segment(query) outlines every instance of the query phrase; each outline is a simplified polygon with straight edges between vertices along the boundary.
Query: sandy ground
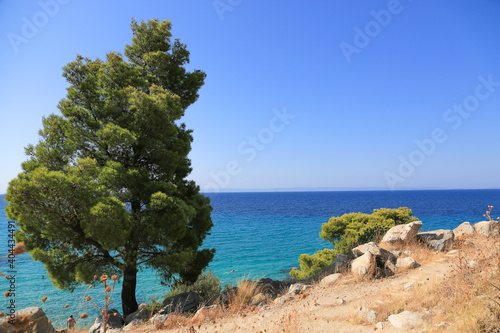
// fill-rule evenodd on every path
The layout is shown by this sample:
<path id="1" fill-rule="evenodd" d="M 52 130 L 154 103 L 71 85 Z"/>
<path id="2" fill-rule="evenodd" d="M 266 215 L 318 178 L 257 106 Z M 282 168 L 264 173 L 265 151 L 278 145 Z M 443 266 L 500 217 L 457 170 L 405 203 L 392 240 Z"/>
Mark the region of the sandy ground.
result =
<path id="1" fill-rule="evenodd" d="M 328 287 L 315 286 L 305 297 L 296 296 L 295 300 L 280 306 L 272 304 L 255 309 L 252 313 L 236 314 L 211 321 L 207 318 L 201 325 L 182 327 L 171 330 L 156 330 L 151 324 L 128 331 L 133 333 L 156 332 L 161 333 L 174 332 L 204 333 L 277 332 L 371 332 L 377 331 L 386 332 L 425 332 L 428 328 L 423 326 L 411 328 L 397 329 L 387 322 L 382 330 L 377 329 L 375 325 L 362 320 L 354 314 L 357 308 L 364 306 L 368 308 L 374 304 L 382 302 L 387 295 L 410 295 L 411 289 L 420 285 L 424 285 L 443 278 L 451 271 L 450 261 L 457 255 L 455 250 L 444 254 L 435 255 L 430 262 L 418 268 L 404 272 L 388 278 L 363 281 L 357 281 L 350 273 L 344 276 L 332 286 Z M 344 299 L 346 303 L 339 305 L 339 299 Z"/>

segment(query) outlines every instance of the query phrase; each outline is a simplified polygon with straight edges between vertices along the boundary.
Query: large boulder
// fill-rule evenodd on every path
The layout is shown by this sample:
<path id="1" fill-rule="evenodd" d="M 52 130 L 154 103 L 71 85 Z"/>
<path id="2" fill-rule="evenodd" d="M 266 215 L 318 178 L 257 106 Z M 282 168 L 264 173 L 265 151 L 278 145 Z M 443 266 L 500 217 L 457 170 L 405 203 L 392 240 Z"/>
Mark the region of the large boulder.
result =
<path id="1" fill-rule="evenodd" d="M 419 314 L 408 311 L 404 311 L 400 313 L 395 315 L 389 315 L 388 320 L 394 327 L 399 328 L 409 327 L 417 325 L 420 321 L 421 320 L 421 316 Z"/>
<path id="2" fill-rule="evenodd" d="M 345 254 L 338 254 L 335 261 L 333 263 L 326 267 L 321 270 L 320 276 L 328 275 L 332 274 L 345 272 L 348 271 L 349 267 L 349 259 L 347 255 Z"/>
<path id="3" fill-rule="evenodd" d="M 382 242 L 392 243 L 403 242 L 408 242 L 414 240 L 419 230 L 422 226 L 422 221 L 415 221 L 407 224 L 403 224 L 394 226 L 394 227 L 387 231 L 382 240 Z"/>
<path id="4" fill-rule="evenodd" d="M 10 317 L 8 314 L 0 318 L 0 332 L 4 333 L 13 333 L 17 332 L 36 333 L 40 332 L 49 333 L 55 333 L 55 329 L 53 327 L 49 322 L 49 320 L 43 310 L 39 307 L 28 307 L 30 308 L 20 309 L 14 313 L 15 317 L 15 326 L 10 324 L 9 323 Z"/>
<path id="5" fill-rule="evenodd" d="M 375 256 L 377 261 L 379 265 L 385 265 L 386 262 L 390 260 L 395 260 L 395 257 L 393 253 L 380 247 L 374 242 L 368 242 L 370 243 L 363 244 L 356 247 L 351 250 L 355 258 L 359 257 L 369 251 Z"/>
<path id="6" fill-rule="evenodd" d="M 108 318 L 106 327 L 106 331 L 113 329 L 121 329 L 123 326 L 124 321 L 120 313 L 115 309 L 110 309 L 112 310 L 108 310 L 109 317 Z M 89 330 L 89 333 L 102 333 L 103 318 L 101 314 L 99 317 L 97 317 L 94 323 Z"/>
<path id="7" fill-rule="evenodd" d="M 475 231 L 473 226 L 468 222 L 463 222 L 463 223 L 454 229 L 453 228 L 454 237 L 457 238 L 462 237 L 466 237 L 474 234 Z"/>
<path id="8" fill-rule="evenodd" d="M 452 246 L 454 241 L 454 234 L 452 230 L 447 230 L 442 229 L 438 230 L 432 231 L 417 233 L 417 239 L 422 242 L 427 244 L 433 248 L 438 251 L 445 251 L 449 250 Z"/>
<path id="9" fill-rule="evenodd" d="M 341 276 L 340 272 L 335 274 L 332 274 L 325 277 L 321 280 L 319 285 L 323 287 L 328 287 L 334 284 L 338 281 Z"/>
<path id="10" fill-rule="evenodd" d="M 484 221 L 474 224 L 474 228 L 475 232 L 479 234 L 487 237 L 494 236 L 499 236 L 500 232 L 500 227 L 498 222 L 494 221 Z"/>
<path id="11" fill-rule="evenodd" d="M 163 303 L 162 308 L 159 312 L 159 314 L 168 314 L 174 312 L 179 313 L 192 312 L 196 311 L 200 304 L 200 298 L 198 294 L 193 292 L 185 292 L 165 299 Z"/>
<path id="12" fill-rule="evenodd" d="M 355 259 L 351 263 L 351 271 L 356 275 L 361 277 L 370 276 L 374 276 L 376 269 L 376 259 L 375 255 L 368 251 L 361 256 Z"/>

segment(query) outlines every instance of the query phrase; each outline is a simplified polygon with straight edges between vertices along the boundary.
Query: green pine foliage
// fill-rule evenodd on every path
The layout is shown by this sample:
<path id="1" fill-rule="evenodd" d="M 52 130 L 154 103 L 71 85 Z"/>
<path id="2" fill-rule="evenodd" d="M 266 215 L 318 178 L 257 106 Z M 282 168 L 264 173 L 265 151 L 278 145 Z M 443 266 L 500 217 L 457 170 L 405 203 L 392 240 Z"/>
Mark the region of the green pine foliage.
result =
<path id="1" fill-rule="evenodd" d="M 409 208 L 405 207 L 401 207 L 397 209 L 386 209 L 388 208 L 375 209 L 372 214 L 356 213 L 345 214 L 340 217 L 333 217 L 326 223 L 322 224 L 322 230 L 319 235 L 326 241 L 330 242 L 334 245 L 334 249 L 326 249 L 319 251 L 314 255 L 303 254 L 299 257 L 300 269 L 293 268 L 290 275 L 297 279 L 301 280 L 309 278 L 313 276 L 323 268 L 333 263 L 339 253 L 347 254 L 350 250 L 359 245 L 372 241 L 379 242 L 383 236 L 388 230 L 396 225 L 403 224 L 418 220 Z"/>
<path id="2" fill-rule="evenodd" d="M 17 220 L 19 230 L 16 234 L 16 242 L 24 241 L 33 258 L 44 264 L 54 286 L 72 290 L 79 282 L 89 283 L 94 275 L 120 275 L 123 279 L 122 300 L 124 317 L 137 309 L 135 294 L 138 270 L 147 267 L 157 270 L 164 279 L 172 283 L 177 279 L 193 283 L 214 256 L 215 249 L 199 249 L 212 226 L 210 214 L 212 209 L 208 198 L 199 193 L 199 186 L 185 178 L 191 173 L 191 163 L 187 155 L 191 151 L 192 133 L 181 121 L 187 108 L 198 99 L 198 91 L 204 82 L 205 74 L 197 69 L 189 73 L 184 66 L 189 63 L 189 52 L 179 39 L 171 39 L 171 22 L 154 20 L 138 23 L 132 19 L 132 44 L 125 47 L 125 57 L 114 51 L 107 54 L 106 59 L 90 59 L 79 55 L 63 68 L 63 75 L 69 83 L 66 97 L 58 103 L 59 114 L 52 114 L 44 119 L 39 142 L 26 148 L 28 160 L 22 163 L 22 172 L 9 184 L 6 211 L 9 219 Z"/>

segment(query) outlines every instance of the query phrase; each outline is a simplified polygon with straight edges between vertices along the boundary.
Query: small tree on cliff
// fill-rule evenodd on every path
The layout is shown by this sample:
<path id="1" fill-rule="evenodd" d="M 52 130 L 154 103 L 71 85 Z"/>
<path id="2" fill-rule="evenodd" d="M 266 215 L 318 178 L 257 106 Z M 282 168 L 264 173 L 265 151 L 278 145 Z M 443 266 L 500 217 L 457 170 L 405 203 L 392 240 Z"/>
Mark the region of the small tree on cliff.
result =
<path id="1" fill-rule="evenodd" d="M 125 48 L 126 61 L 118 52 L 108 52 L 106 61 L 88 59 L 81 56 L 63 68 L 63 75 L 70 84 L 66 98 L 60 101 L 58 107 L 63 116 L 53 114 L 44 119 L 39 144 L 25 148 L 29 159 L 22 164 L 22 172 L 10 182 L 6 199 L 9 203 L 6 209 L 9 219 L 17 220 L 20 229 L 16 234 L 17 242 L 24 241 L 33 259 L 43 262 L 53 283 L 57 287 L 71 290 L 80 282 L 90 282 L 94 274 L 117 274 L 123 276 L 122 299 L 124 316 L 138 309 L 135 295 L 137 271 L 143 266 L 157 270 L 165 280 L 194 281 L 213 258 L 214 249 L 198 249 L 212 226 L 209 200 L 199 193 L 199 189 L 194 182 L 185 179 L 191 170 L 188 155 L 192 138 L 191 131 L 179 122 L 187 107 L 198 99 L 198 91 L 204 82 L 205 74 L 198 70 L 187 72 L 183 65 L 189 62 L 189 52 L 179 40 L 171 41 L 171 22 L 154 20 L 138 24 L 133 20 L 131 26 L 133 33 L 133 43 Z"/>
<path id="2" fill-rule="evenodd" d="M 401 207 L 397 209 L 386 209 L 388 208 L 375 209 L 372 214 L 356 213 L 345 214 L 339 217 L 331 217 L 328 222 L 322 225 L 322 230 L 319 235 L 325 240 L 333 244 L 336 248 L 321 250 L 312 255 L 304 254 L 299 256 L 300 270 L 294 267 L 289 275 L 301 280 L 309 278 L 313 276 L 323 268 L 333 263 L 339 253 L 345 254 L 358 245 L 373 241 L 379 242 L 388 230 L 396 225 L 403 224 L 418 220 L 409 208 L 405 207 Z"/>

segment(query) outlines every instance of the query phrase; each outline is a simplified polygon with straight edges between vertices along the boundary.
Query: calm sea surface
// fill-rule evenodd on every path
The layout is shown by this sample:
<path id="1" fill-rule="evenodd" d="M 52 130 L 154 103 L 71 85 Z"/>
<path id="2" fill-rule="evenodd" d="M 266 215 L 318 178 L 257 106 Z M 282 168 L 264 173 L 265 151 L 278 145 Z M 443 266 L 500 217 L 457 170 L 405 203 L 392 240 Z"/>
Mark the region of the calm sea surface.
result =
<path id="1" fill-rule="evenodd" d="M 203 246 L 217 249 L 216 255 L 209 268 L 225 283 L 235 283 L 243 278 L 286 278 L 290 269 L 298 264 L 297 257 L 303 253 L 312 254 L 318 250 L 332 247 L 318 236 L 322 223 L 327 222 L 330 217 L 352 212 L 370 213 L 379 208 L 409 207 L 422 222 L 424 230 L 451 229 L 466 221 L 473 223 L 484 220 L 483 216 L 489 204 L 500 208 L 500 190 L 434 190 L 427 191 L 291 192 L 257 193 L 231 193 L 209 194 L 214 210 L 211 217 L 215 225 Z M 48 276 L 42 263 L 32 261 L 28 253 L 16 257 L 15 265 L 16 277 L 16 309 L 35 305 L 43 307 L 55 324 L 63 325 L 69 314 L 77 315 L 82 312 L 81 300 L 86 288 L 82 287 L 72 293 L 56 289 L 47 278 L 41 280 L 41 275 Z M 154 272 L 146 270 L 139 273 L 137 293 L 138 302 L 149 302 L 151 298 L 162 299 L 168 290 L 162 285 Z M 7 242 L 7 220 L 4 210 L 6 203 L 0 195 L 0 270 L 5 273 L 9 270 L 6 255 L 8 251 Z M 97 309 L 85 309 L 90 318 L 79 322 L 79 327 L 88 327 L 97 315 Z M 113 306 L 121 311 L 120 292 L 122 287 L 118 287 Z M 9 290 L 9 283 L 3 277 L 0 281 L 0 290 Z M 91 290 L 90 296 L 98 297 L 97 290 Z M 42 305 L 41 296 L 48 296 L 48 300 Z M 5 312 L 5 304 L 0 303 L 1 310 Z M 493 216 L 500 216 L 493 208 Z M 64 309 L 66 303 L 71 306 Z"/>

